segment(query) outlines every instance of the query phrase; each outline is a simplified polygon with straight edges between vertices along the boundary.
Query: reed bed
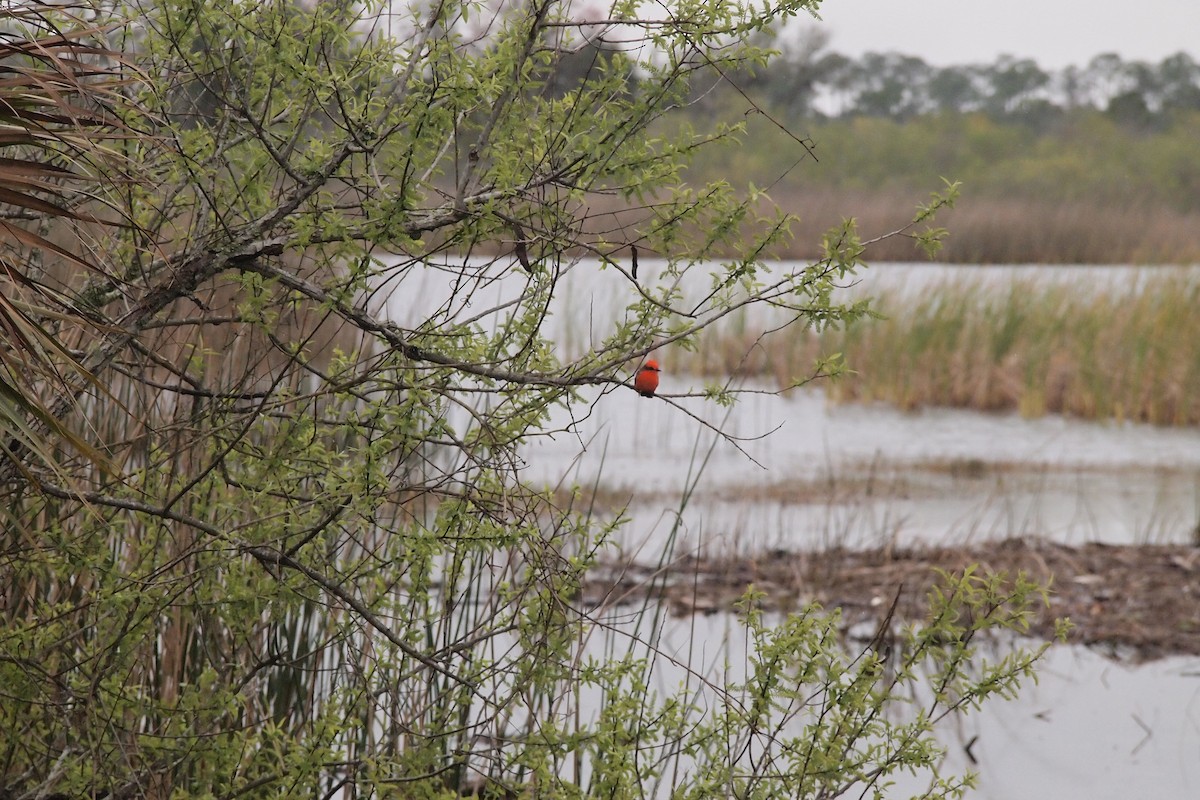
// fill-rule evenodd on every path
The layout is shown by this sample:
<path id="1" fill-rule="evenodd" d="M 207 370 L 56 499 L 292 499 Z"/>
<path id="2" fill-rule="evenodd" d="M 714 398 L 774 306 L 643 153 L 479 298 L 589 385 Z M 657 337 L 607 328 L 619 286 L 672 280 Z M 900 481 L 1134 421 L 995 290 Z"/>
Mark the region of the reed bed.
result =
<path id="1" fill-rule="evenodd" d="M 1086 201 L 1064 202 L 1037 198 L 978 196 L 966 185 L 955 207 L 938 213 L 935 224 L 950 232 L 935 260 L 950 263 L 1011 264 L 1190 264 L 1200 262 L 1200 213 L 1177 210 L 1153 202 L 1132 200 L 1120 208 Z M 822 233 L 848 217 L 854 217 L 864 238 L 873 238 L 901 228 L 911 220 L 917 204 L 928 194 L 917 190 L 866 191 L 826 189 L 807 192 L 775 192 L 772 197 L 782 208 L 799 216 L 790 244 L 777 256 L 789 258 L 814 258 L 820 255 L 816 248 Z M 902 235 L 873 244 L 866 253 L 869 261 L 906 261 L 926 257 L 911 238 Z"/>
<path id="2" fill-rule="evenodd" d="M 673 369 L 708 375 L 770 378 L 783 386 L 795 381 L 822 355 L 842 353 L 850 370 L 826 387 L 834 401 L 888 402 L 906 410 L 935 405 L 989 411 L 1016 410 L 1025 415 L 1063 414 L 1089 419 L 1133 420 L 1163 425 L 1200 425 L 1200 273 L 1182 269 L 1152 274 L 1130 272 L 1130 281 L 1091 285 L 1083 278 L 1061 282 L 1026 279 L 986 283 L 969 279 L 947 280 L 919 291 L 899 290 L 877 297 L 875 307 L 884 317 L 862 321 L 848 329 L 758 340 L 764 325 L 742 317 L 702 341 L 696 352 L 672 354 Z"/>
<path id="3" fill-rule="evenodd" d="M 1029 619 L 1031 635 L 1049 640 L 1056 634 L 1056 620 L 1067 616 L 1073 624 L 1069 641 L 1121 655 L 1136 662 L 1176 655 L 1200 655 L 1199 597 L 1180 589 L 1180 578 L 1200 567 L 1193 545 L 1116 545 L 1091 542 L 1077 547 L 1035 539 L 1013 538 L 1002 541 L 963 546 L 851 549 L 836 547 L 810 552 L 709 558 L 686 555 L 678 561 L 680 579 L 650 583 L 645 577 L 660 575 L 656 566 L 624 562 L 606 564 L 591 574 L 585 591 L 592 596 L 613 596 L 642 601 L 648 596 L 665 599 L 673 614 L 711 613 L 734 608 L 749 586 L 763 590 L 763 606 L 786 612 L 811 599 L 841 610 L 840 631 L 850 638 L 856 628 L 874 631 L 886 604 L 880 607 L 880 598 L 897 600 L 893 610 L 900 619 L 916 623 L 926 615 L 926 588 L 941 569 L 954 573 L 975 564 L 990 572 L 1027 575 L 1054 587 L 1053 602 L 1036 606 Z"/>
<path id="4" fill-rule="evenodd" d="M 1200 211 L 1177 209 L 1149 199 L 1130 198 L 1119 206 L 1084 199 L 1064 201 L 1043 197 L 998 197 L 977 194 L 966 184 L 954 208 L 940 211 L 934 224 L 950 232 L 935 260 L 950 263 L 1010 264 L 1200 264 Z M 756 203 L 755 212 L 769 218 L 776 209 L 794 215 L 788 240 L 773 247 L 768 255 L 783 259 L 818 259 L 823 233 L 853 217 L 864 239 L 871 239 L 902 228 L 911 221 L 918 205 L 942 184 L 932 175 L 928 186 L 872 189 L 813 186 L 778 186 Z M 637 240 L 636 231 L 652 224 L 649 210 L 630 207 L 617 197 L 598 195 L 589 197 L 583 229 L 608 241 Z M 927 256 L 909 236 L 896 236 L 872 244 L 866 254 L 869 261 L 907 261 Z M 763 233 L 769 223 L 748 223 L 743 232 L 748 238 Z M 665 255 L 642 250 L 650 257 Z"/>

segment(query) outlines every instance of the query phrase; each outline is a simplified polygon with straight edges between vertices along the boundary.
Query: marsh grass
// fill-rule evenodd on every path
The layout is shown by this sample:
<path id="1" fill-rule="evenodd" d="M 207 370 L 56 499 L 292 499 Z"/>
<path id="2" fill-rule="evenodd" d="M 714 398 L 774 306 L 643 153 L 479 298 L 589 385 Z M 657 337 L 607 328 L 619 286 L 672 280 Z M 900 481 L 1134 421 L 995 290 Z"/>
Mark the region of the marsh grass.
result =
<path id="1" fill-rule="evenodd" d="M 948 263 L 1012 264 L 1017 263 L 1090 264 L 1134 263 L 1145 264 L 1193 263 L 1200 260 L 1200 214 L 1173 209 L 1158 203 L 1137 200 L 1118 206 L 1083 199 L 1069 202 L 1032 198 L 982 196 L 974 194 L 970 185 L 964 185 L 954 208 L 940 212 L 935 224 L 950 230 L 936 259 Z M 786 210 L 798 216 L 790 243 L 774 254 L 779 258 L 819 258 L 818 246 L 823 232 L 853 216 L 865 240 L 899 229 L 910 222 L 917 203 L 924 200 L 929 192 L 915 189 L 867 190 L 818 187 L 805 190 L 783 189 L 772 192 L 772 199 Z M 869 247 L 867 261 L 906 261 L 926 257 L 910 236 L 900 236 L 883 240 Z M 940 188 L 935 182 L 927 190 Z"/>
<path id="2" fill-rule="evenodd" d="M 1017 410 L 1030 418 L 1054 412 L 1088 419 L 1132 420 L 1163 425 L 1200 425 L 1200 276 L 1195 271 L 1176 270 L 1153 274 L 1130 273 L 1128 284 L 1092 285 L 1088 276 L 1059 283 L 1019 277 L 999 284 L 969 278 L 946 281 L 920 291 L 886 290 L 874 303 L 883 318 L 863 320 L 846 330 L 810 331 L 759 342 L 762 325 L 742 316 L 698 345 L 696 352 L 672 354 L 673 369 L 711 376 L 761 377 L 786 386 L 824 354 L 842 353 L 849 370 L 826 387 L 833 401 L 887 402 L 903 409 L 942 405 L 988 411 Z"/>
<path id="3" fill-rule="evenodd" d="M 1066 201 L 1047 197 L 1001 197 L 978 194 L 966 183 L 954 208 L 940 212 L 935 223 L 950 232 L 936 258 L 941 262 L 995 264 L 1033 263 L 1052 264 L 1188 264 L 1200 261 L 1200 212 L 1178 209 L 1150 199 L 1132 198 L 1122 204 L 1084 198 Z M 783 259 L 818 259 L 823 233 L 853 217 L 864 239 L 873 239 L 908 225 L 918 205 L 942 185 L 933 175 L 923 187 L 867 188 L 816 186 L 777 186 L 756 202 L 742 230 L 746 238 L 765 234 L 774 208 L 796 216 L 789 225 L 789 238 L 771 247 L 768 256 Z M 597 249 L 621 261 L 628 255 L 622 241 L 638 241 L 637 230 L 652 223 L 649 211 L 629 208 L 619 198 L 597 195 L 590 197 L 582 227 L 599 240 L 610 242 Z M 866 255 L 869 262 L 914 260 L 927 258 L 910 235 L 886 238 L 870 246 Z M 701 237 L 702 231 L 684 231 L 683 236 Z M 666 256 L 643 249 L 642 256 Z"/>
<path id="4" fill-rule="evenodd" d="M 832 388 L 836 398 L 884 400 L 907 409 L 925 405 L 947 405 L 987 410 L 1016 409 L 1028 416 L 1059 413 L 1088 418 L 1126 419 L 1171 425 L 1200 424 L 1200 319 L 1195 312 L 1200 295 L 1200 278 L 1193 274 L 1174 272 L 1141 280 L 1127 288 L 1095 289 L 1078 283 L 1048 284 L 1016 279 L 1003 288 L 987 289 L 976 283 L 950 283 L 911 299 L 883 300 L 885 318 L 826 336 L 822 348 L 843 351 L 855 372 Z"/>
<path id="5" fill-rule="evenodd" d="M 950 263 L 1193 263 L 1200 260 L 1200 206 L 1196 190 L 1197 140 L 1195 115 L 1182 115 L 1165 130 L 1134 132 L 1098 112 L 1081 110 L 1042 130 L 998 121 L 981 114 L 924 115 L 905 121 L 859 116 L 842 120 L 796 121 L 793 130 L 805 135 L 813 149 L 807 151 L 763 115 L 744 114 L 745 105 L 736 101 L 707 107 L 703 113 L 723 115 L 726 122 L 745 125 L 745 132 L 698 155 L 685 177 L 696 186 L 711 180 L 748 181 L 766 191 L 771 201 L 800 219 L 790 227 L 793 237 L 774 257 L 807 259 L 817 257 L 821 234 L 847 217 L 855 217 L 865 238 L 872 238 L 908 223 L 917 204 L 942 187 L 942 178 L 962 184 L 955 209 L 938 213 L 936 224 L 951 231 L 939 258 Z M 867 261 L 911 260 L 917 252 L 906 237 L 882 241 L 867 253 Z"/>

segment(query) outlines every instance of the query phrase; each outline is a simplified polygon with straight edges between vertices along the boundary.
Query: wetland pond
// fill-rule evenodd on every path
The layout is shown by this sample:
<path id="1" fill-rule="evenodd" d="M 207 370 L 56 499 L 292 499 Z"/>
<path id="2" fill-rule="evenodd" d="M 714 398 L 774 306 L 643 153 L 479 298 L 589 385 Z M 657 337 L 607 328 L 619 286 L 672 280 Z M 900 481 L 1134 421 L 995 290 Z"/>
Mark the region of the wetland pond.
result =
<path id="1" fill-rule="evenodd" d="M 794 558 L 831 550 L 891 552 L 934 547 L 977 548 L 1008 540 L 1080 547 L 1093 543 L 1170 548 L 1166 579 L 1177 582 L 1180 635 L 1200 648 L 1200 551 L 1195 545 L 1200 514 L 1200 430 L 938 409 L 906 413 L 883 405 L 830 405 L 819 387 L 775 396 L 763 385 L 727 410 L 688 393 L 703 391 L 701 379 L 672 374 L 669 359 L 661 358 L 663 398 L 647 400 L 620 388 L 588 396 L 589 403 L 556 412 L 553 437 L 531 446 L 525 455 L 532 475 L 555 485 L 579 484 L 600 512 L 623 510 L 628 519 L 615 542 L 614 562 L 653 569 L 668 551 L 672 559 L 743 565 Z M 980 777 L 972 798 L 1200 798 L 1200 655 L 1167 655 L 1146 660 L 1126 648 L 1055 645 L 1015 701 L 994 701 L 941 732 L 948 770 L 974 769 Z M 1004 281 L 1014 277 L 1098 283 L 1135 279 L 1144 272 L 1118 268 L 965 268 L 899 265 L 867 270 L 855 291 L 870 292 L 886 286 L 917 292 L 925 282 L 970 275 L 983 281 Z M 727 601 L 692 594 L 691 612 L 664 619 L 659 645 L 678 659 L 702 642 L 701 662 L 737 664 L 742 657 Z M 659 673 L 666 687 L 679 682 L 668 659 Z M 895 787 L 895 797 L 923 791 L 918 783 Z M 1065 579 L 1085 583 L 1096 576 L 1086 572 Z"/>
<path id="2" fill-rule="evenodd" d="M 1081 546 L 1090 543 L 1186 546 L 1184 552 L 1200 555 L 1190 544 L 1200 511 L 1200 432 L 1189 430 L 942 410 L 902 413 L 887 407 L 829 406 L 820 391 L 805 390 L 786 397 L 753 394 L 711 420 L 727 433 L 746 438 L 735 447 L 663 403 L 620 390 L 599 398 L 584 421 L 557 420 L 570 430 L 530 450 L 530 467 L 555 482 L 563 475 L 594 492 L 597 507 L 625 507 L 629 522 L 619 531 L 617 560 L 654 570 L 668 548 L 675 558 L 730 564 L 783 559 L 830 548 L 867 549 L 979 544 L 1016 538 Z M 947 749 L 945 769 L 979 773 L 971 798 L 1200 798 L 1200 655 L 1173 655 L 1142 662 L 1135 652 L 1057 644 L 1041 663 L 1038 682 L 1026 681 L 1016 701 L 994 700 L 938 734 Z M 721 600 L 690 595 L 692 613 L 663 619 L 658 647 L 670 655 L 657 671 L 664 692 L 680 682 L 676 661 L 718 665 L 746 663 L 728 604 L 745 586 L 735 583 Z M 1172 572 L 1192 635 L 1200 645 L 1200 558 L 1193 557 Z M 889 597 L 856 598 L 869 623 Z M 895 797 L 921 793 L 922 784 L 895 787 Z M 699 399 L 684 400 L 696 414 L 705 413 Z M 852 620 L 854 597 L 842 609 Z M 782 424 L 771 437 L 753 438 Z M 619 608 L 610 624 L 620 629 Z"/>
<path id="3" fill-rule="evenodd" d="M 1083 589 L 1084 605 L 1054 608 L 1103 619 L 1120 616 L 1123 600 L 1137 601 L 1139 612 L 1178 627 L 1171 647 L 1150 652 L 1124 646 L 1055 645 L 1040 665 L 1038 682 L 1025 681 L 1016 700 L 996 700 L 940 729 L 947 771 L 977 771 L 980 783 L 968 796 L 993 800 L 1034 797 L 1088 800 L 1200 797 L 1200 533 L 1200 429 L 938 409 L 904 412 L 882 405 L 830 405 L 820 387 L 776 396 L 769 386 L 742 385 L 750 391 L 730 410 L 703 399 L 703 380 L 673 372 L 669 352 L 655 354 L 663 368 L 660 398 L 646 399 L 621 386 L 583 392 L 581 402 L 556 410 L 547 431 L 522 452 L 530 479 L 563 489 L 583 487 L 577 503 L 627 518 L 606 558 L 621 571 L 653 570 L 665 562 L 728 565 L 735 575 L 721 587 L 739 592 L 758 564 L 786 565 L 835 551 L 890 561 L 895 554 L 943 548 L 976 554 L 991 547 L 1026 548 L 1039 564 L 1073 565 L 1070 575 L 1053 574 L 1063 588 Z M 748 656 L 727 596 L 712 598 L 696 590 L 650 634 L 656 675 L 665 692 L 705 669 L 735 682 Z M 1014 280 L 1067 282 L 1083 291 L 1130 284 L 1153 276 L 1157 270 L 1119 267 L 966 267 L 898 264 L 870 266 L 847 291 L 861 295 L 915 292 L 942 281 L 975 281 L 1007 291 Z M 599 344 L 637 294 L 615 273 L 584 263 L 561 278 L 546 329 L 568 359 L 585 343 Z M 1171 611 L 1154 607 L 1164 595 L 1139 597 L 1138 565 L 1126 563 L 1117 586 L 1094 586 L 1103 576 L 1073 555 L 1099 546 L 1160 555 L 1157 588 L 1170 594 Z M 849 614 L 856 602 L 866 626 L 890 600 L 886 579 L 860 597 L 838 597 L 838 573 L 825 570 L 827 591 L 808 594 Z M 606 604 L 602 624 L 616 637 L 635 615 Z M 500 281 L 494 298 L 478 297 L 478 306 L 502 308 L 521 288 Z M 890 790 L 888 796 L 920 795 L 928 779 Z M 632 648 L 645 644 L 646 630 L 624 631 Z M 654 281 L 655 265 L 646 260 L 642 281 Z M 1042 557 L 1038 546 L 1057 548 L 1057 560 Z M 789 589 L 804 595 L 804 571 Z M 429 280 L 453 280 L 453 269 Z"/>

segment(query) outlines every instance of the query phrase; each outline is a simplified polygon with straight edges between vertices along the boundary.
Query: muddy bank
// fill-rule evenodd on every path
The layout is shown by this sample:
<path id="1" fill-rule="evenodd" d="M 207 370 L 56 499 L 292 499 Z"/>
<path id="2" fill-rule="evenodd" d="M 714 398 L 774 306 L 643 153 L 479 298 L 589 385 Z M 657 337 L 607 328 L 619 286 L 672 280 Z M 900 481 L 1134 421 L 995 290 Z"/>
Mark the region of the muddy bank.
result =
<path id="1" fill-rule="evenodd" d="M 1069 640 L 1140 660 L 1185 654 L 1200 655 L 1200 545 L 1107 545 L 1093 543 L 1075 547 L 1028 539 L 1012 539 L 967 547 L 822 551 L 807 553 L 772 552 L 756 558 L 712 560 L 683 557 L 661 567 L 630 563 L 604 565 L 594 573 L 585 595 L 592 604 L 640 602 L 650 597 L 664 600 L 675 614 L 710 613 L 729 610 L 750 584 L 766 593 L 765 605 L 784 611 L 810 601 L 842 610 L 846 629 L 879 620 L 900 592 L 896 612 L 901 619 L 918 620 L 925 614 L 927 590 L 937 578 L 935 569 L 955 571 L 975 562 L 988 571 L 1023 572 L 1041 584 L 1050 583 L 1050 604 L 1038 608 L 1031 634 L 1052 638 L 1056 619 L 1066 617 L 1075 625 Z"/>

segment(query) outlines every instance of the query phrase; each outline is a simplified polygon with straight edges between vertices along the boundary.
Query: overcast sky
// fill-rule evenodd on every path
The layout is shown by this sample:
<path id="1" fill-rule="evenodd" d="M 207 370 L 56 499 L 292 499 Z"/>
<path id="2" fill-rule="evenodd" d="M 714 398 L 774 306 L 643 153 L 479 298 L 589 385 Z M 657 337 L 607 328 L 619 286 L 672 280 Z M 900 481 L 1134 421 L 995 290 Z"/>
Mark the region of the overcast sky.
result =
<path id="1" fill-rule="evenodd" d="M 820 25 L 831 34 L 829 50 L 856 57 L 868 51 L 899 53 L 918 56 L 930 64 L 941 65 L 993 62 L 1000 53 L 1032 58 L 1043 68 L 1061 68 L 1072 64 L 1082 66 L 1099 53 L 1116 52 L 1125 60 L 1157 61 L 1182 50 L 1200 61 L 1200 0 L 822 0 Z"/>

